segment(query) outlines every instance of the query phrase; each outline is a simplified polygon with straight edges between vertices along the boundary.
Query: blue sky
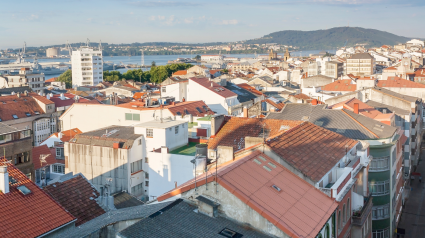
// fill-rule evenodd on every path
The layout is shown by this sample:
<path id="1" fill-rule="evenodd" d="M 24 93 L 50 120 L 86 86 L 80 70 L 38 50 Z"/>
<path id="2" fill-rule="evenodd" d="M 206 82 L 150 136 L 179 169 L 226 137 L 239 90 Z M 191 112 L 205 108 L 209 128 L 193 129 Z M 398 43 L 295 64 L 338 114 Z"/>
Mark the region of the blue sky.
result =
<path id="1" fill-rule="evenodd" d="M 66 1 L 54 0 L 1 0 L 0 15 L 0 49 L 21 47 L 25 40 L 28 46 L 63 44 L 68 40 L 72 42 L 84 42 L 88 37 L 92 42 L 124 43 L 162 41 L 194 43 L 201 42 L 234 41 L 256 38 L 274 32 L 284 30 L 316 30 L 348 25 L 382 30 L 409 37 L 425 37 L 424 31 L 420 30 L 421 23 L 425 21 L 425 0 L 404 1 L 386 0 L 290 0 L 286 1 L 264 0 L 226 0 L 203 1 L 183 0 L 179 1 L 107 0 L 70 0 Z"/>

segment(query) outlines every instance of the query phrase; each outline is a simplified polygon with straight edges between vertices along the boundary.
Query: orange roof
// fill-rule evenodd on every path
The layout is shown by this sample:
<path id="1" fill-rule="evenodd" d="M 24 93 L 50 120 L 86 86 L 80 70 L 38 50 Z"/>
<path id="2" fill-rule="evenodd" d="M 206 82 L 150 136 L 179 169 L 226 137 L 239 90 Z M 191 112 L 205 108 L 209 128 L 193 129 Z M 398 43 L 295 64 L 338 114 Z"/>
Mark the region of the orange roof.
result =
<path id="1" fill-rule="evenodd" d="M 279 110 L 281 110 L 284 106 L 285 104 L 281 102 L 280 103 L 276 103 L 273 101 L 269 99 L 265 99 L 264 101 L 263 99 L 263 102 L 267 102 L 268 103 Z"/>
<path id="2" fill-rule="evenodd" d="M 384 88 L 387 87 L 396 87 L 415 88 L 425 88 L 425 85 L 408 80 L 403 79 L 399 77 L 393 76 L 392 77 L 388 77 L 388 79 L 386 80 L 379 80 L 377 86 L 380 87 Z"/>
<path id="3" fill-rule="evenodd" d="M 248 83 L 240 83 L 242 84 L 237 84 L 237 86 L 246 90 L 259 96 L 263 95 L 263 93 L 262 92 L 255 89 L 255 87 L 251 87 L 253 86 L 246 84 Z"/>
<path id="4" fill-rule="evenodd" d="M 173 76 L 182 75 L 187 75 L 187 70 L 180 70 L 178 71 L 177 71 L 172 74 Z"/>
<path id="5" fill-rule="evenodd" d="M 47 104 L 54 104 L 54 102 L 48 99 L 44 96 L 40 96 L 39 94 L 35 93 L 30 93 L 27 95 L 31 96 L 36 99 L 42 103 Z"/>
<path id="6" fill-rule="evenodd" d="M 53 155 L 47 145 L 44 145 L 40 146 L 32 148 L 32 158 L 34 166 L 35 171 L 36 170 L 40 168 L 44 167 L 48 165 L 51 165 L 56 163 L 56 159 L 55 155 Z M 39 157 L 44 157 L 45 160 L 44 161 Z"/>
<path id="7" fill-rule="evenodd" d="M 220 70 L 209 70 L 210 74 L 214 75 L 216 73 L 222 71 Z"/>
<path id="8" fill-rule="evenodd" d="M 196 83 L 213 92 L 222 97 L 227 98 L 231 97 L 235 97 L 238 95 L 237 94 L 216 83 L 212 81 L 211 81 L 207 78 L 199 78 L 194 77 L 190 78 L 191 81 Z"/>
<path id="9" fill-rule="evenodd" d="M 188 114 L 190 114 L 196 117 L 203 117 L 207 115 L 213 115 L 215 114 L 204 102 L 200 100 L 201 101 L 189 101 L 178 103 L 177 104 L 168 106 L 168 110 L 175 116 L 180 116 Z"/>
<path id="10" fill-rule="evenodd" d="M 310 97 L 305 94 L 301 93 L 293 95 L 292 96 L 298 99 L 312 99 Z"/>
<path id="11" fill-rule="evenodd" d="M 74 128 L 72 129 L 60 132 L 58 133 L 62 133 L 62 136 L 61 141 L 65 142 L 69 142 L 73 137 L 76 137 L 74 136 L 82 133 L 83 132 L 78 129 L 79 128 Z M 57 134 L 56 132 L 55 134 Z M 57 136 L 58 138 L 58 135 Z"/>
<path id="12" fill-rule="evenodd" d="M 393 66 L 390 67 L 386 68 L 385 67 L 384 71 L 393 70 L 397 70 L 397 68 Z"/>
<path id="13" fill-rule="evenodd" d="M 7 166 L 7 171 L 10 177 L 16 181 L 9 181 L 10 191 L 6 194 L 0 191 L 0 209 L 1 213 L 0 220 L 0 224 L 2 224 L 2 229 L 0 229 L 0 237 L 37 237 L 75 220 L 73 216 L 58 204 L 48 195 L 6 159 L 0 157 L 0 166 Z M 23 185 L 28 188 L 31 193 L 25 195 L 18 190 L 18 187 Z"/>
<path id="14" fill-rule="evenodd" d="M 235 152 L 241 150 L 245 148 L 245 137 L 249 136 L 254 137 L 262 136 L 263 130 L 264 129 L 266 133 L 265 138 L 272 136 L 301 124 L 302 121 L 283 120 L 271 119 L 253 118 L 231 117 L 226 117 L 224 124 L 220 130 L 216 134 L 214 138 L 210 138 L 208 145 L 208 149 L 214 149 L 218 146 L 232 146 Z"/>
<path id="15" fill-rule="evenodd" d="M 350 79 L 345 79 L 343 80 L 337 80 L 333 82 L 322 87 L 322 90 L 325 91 L 354 91 L 356 90 L 356 86 L 355 84 L 351 84 L 352 80 Z"/>
<path id="16" fill-rule="evenodd" d="M 3 122 L 9 120 L 14 120 L 13 114 L 20 118 L 27 118 L 27 112 L 29 116 L 34 116 L 40 114 L 44 114 L 44 110 L 38 104 L 35 99 L 29 96 L 25 96 L 21 95 L 19 99 L 16 95 L 12 95 L 8 96 L 0 96 L 0 118 Z"/>
<path id="17" fill-rule="evenodd" d="M 359 104 L 359 114 L 373 119 L 382 114 L 381 112 L 373 107 L 372 107 L 356 98 L 352 98 L 352 99 L 347 100 L 334 105 L 329 107 L 329 108 L 334 109 L 347 109 L 351 111 L 354 111 L 354 104 L 357 103 Z"/>
<path id="18" fill-rule="evenodd" d="M 208 182 L 213 182 L 216 177 L 219 184 L 234 195 L 243 202 L 285 233 L 291 237 L 315 237 L 320 231 L 337 208 L 338 203 L 269 157 L 259 151 L 255 151 L 251 153 L 237 158 L 233 162 L 222 165 L 217 168 L 217 175 L 214 168 L 208 173 L 199 176 L 196 180 L 196 185 L 201 186 Z M 193 179 L 171 191 L 157 198 L 159 202 L 195 188 L 195 179 Z M 279 187 L 279 191 L 271 186 Z M 264 166 L 269 168 L 271 171 L 265 169 Z"/>
<path id="19" fill-rule="evenodd" d="M 122 86 L 127 87 L 135 89 L 140 89 L 135 87 L 130 84 L 126 84 Z"/>
<path id="20" fill-rule="evenodd" d="M 58 78 L 59 77 L 56 77 L 49 79 L 45 81 L 47 83 L 51 82 L 55 82 Z"/>

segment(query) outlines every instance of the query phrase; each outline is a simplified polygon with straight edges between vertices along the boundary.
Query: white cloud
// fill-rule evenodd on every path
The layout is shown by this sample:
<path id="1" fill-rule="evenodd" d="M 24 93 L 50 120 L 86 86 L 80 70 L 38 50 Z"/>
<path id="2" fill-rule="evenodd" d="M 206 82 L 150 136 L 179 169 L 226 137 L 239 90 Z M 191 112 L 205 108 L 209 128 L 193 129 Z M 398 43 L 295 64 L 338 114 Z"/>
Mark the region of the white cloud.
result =
<path id="1" fill-rule="evenodd" d="M 223 20 L 218 24 L 223 25 L 234 25 L 238 24 L 238 20 L 232 19 L 234 20 Z"/>
<path id="2" fill-rule="evenodd" d="M 166 25 L 174 25 L 175 23 L 179 23 L 176 19 L 174 15 L 171 15 L 165 22 Z"/>
<path id="3" fill-rule="evenodd" d="M 187 25 L 188 24 L 193 23 L 194 19 L 193 17 L 189 18 L 185 18 L 184 21 Z"/>

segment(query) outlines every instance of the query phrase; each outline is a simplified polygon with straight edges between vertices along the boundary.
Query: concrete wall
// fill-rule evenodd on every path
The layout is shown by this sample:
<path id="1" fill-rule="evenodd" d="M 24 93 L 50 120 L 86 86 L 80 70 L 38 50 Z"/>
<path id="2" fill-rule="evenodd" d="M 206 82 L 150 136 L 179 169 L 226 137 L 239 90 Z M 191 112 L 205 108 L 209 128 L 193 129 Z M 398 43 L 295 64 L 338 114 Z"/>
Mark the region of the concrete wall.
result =
<path id="1" fill-rule="evenodd" d="M 135 125 L 144 122 L 151 121 L 160 115 L 159 109 L 133 109 L 120 107 L 112 105 L 101 105 L 79 104 L 74 104 L 60 117 L 62 128 L 62 130 L 68 130 L 73 128 L 77 128 L 84 132 L 95 130 L 113 125 L 126 126 Z M 135 113 L 140 115 L 140 121 L 127 121 L 125 118 L 125 113 Z M 163 110 L 163 117 L 168 117 L 173 115 L 167 110 Z"/>
<path id="2" fill-rule="evenodd" d="M 131 193 L 130 182 L 130 163 L 145 157 L 143 146 L 134 146 L 130 149 L 115 149 L 108 147 L 93 146 L 66 142 L 64 145 L 65 159 L 65 173 L 73 172 L 74 174 L 81 173 L 94 184 L 99 191 L 100 187 L 106 184 L 106 178 L 112 178 L 111 189 L 111 193 L 119 192 L 125 190 Z M 138 139 L 143 139 L 142 135 L 134 142 L 137 143 Z"/>
<path id="3" fill-rule="evenodd" d="M 382 87 L 384 88 L 391 91 L 405 95 L 421 98 L 423 100 L 425 100 L 425 88 L 416 88 L 398 87 Z"/>
<path id="4" fill-rule="evenodd" d="M 170 151 L 176 148 L 186 145 L 188 142 L 188 123 L 183 121 L 182 122 L 183 124 L 178 125 L 167 128 L 155 128 L 136 126 L 135 129 L 135 133 L 140 134 L 145 136 L 146 145 L 147 151 L 152 151 L 153 149 L 157 149 L 163 147 L 163 146 L 167 147 Z M 153 137 L 151 138 L 146 136 L 146 129 L 153 129 Z M 175 127 L 179 127 L 177 135 L 175 132 Z"/>
<path id="5" fill-rule="evenodd" d="M 193 203 L 197 204 L 200 203 L 196 199 L 199 195 L 203 195 L 212 198 L 217 199 L 217 202 L 221 204 L 218 208 L 220 213 L 232 219 L 234 219 L 241 223 L 247 223 L 259 230 L 263 232 L 272 236 L 288 238 L 290 237 L 258 213 L 243 202 L 230 192 L 218 184 L 216 190 L 215 182 L 211 182 L 201 186 L 196 189 L 191 190 L 182 194 L 182 198 L 189 200 Z"/>
<path id="6" fill-rule="evenodd" d="M 173 97 L 174 97 L 176 101 L 182 101 L 182 100 L 184 97 L 187 101 L 187 87 L 188 83 L 187 82 L 185 83 L 181 82 L 183 83 L 175 83 L 164 86 L 161 87 L 165 87 L 166 92 L 162 92 L 162 97 L 168 97 L 166 96 Z"/>
<path id="7" fill-rule="evenodd" d="M 194 178 L 194 169 L 193 165 L 190 161 L 195 158 L 194 156 L 190 156 L 174 154 L 168 154 L 165 149 L 162 153 L 154 152 L 148 152 L 147 156 L 149 159 L 149 163 L 147 164 L 149 173 L 149 179 L 150 183 L 149 188 L 149 196 L 159 196 L 175 188 L 176 182 L 178 187 L 189 180 Z"/>

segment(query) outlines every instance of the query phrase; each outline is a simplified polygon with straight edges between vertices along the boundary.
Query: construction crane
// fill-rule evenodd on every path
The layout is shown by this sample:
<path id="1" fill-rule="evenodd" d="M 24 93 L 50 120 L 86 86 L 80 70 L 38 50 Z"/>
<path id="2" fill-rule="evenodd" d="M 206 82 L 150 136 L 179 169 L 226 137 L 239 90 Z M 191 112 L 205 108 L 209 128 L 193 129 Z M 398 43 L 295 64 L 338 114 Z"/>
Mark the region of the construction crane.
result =
<path id="1" fill-rule="evenodd" d="M 65 47 L 69 52 L 69 56 L 71 57 L 72 53 L 72 48 L 68 40 L 67 39 Z"/>
<path id="2" fill-rule="evenodd" d="M 144 51 L 142 48 L 141 52 L 142 50 L 141 61 L 141 65 L 143 68 L 145 64 L 144 63 Z"/>
<path id="3" fill-rule="evenodd" d="M 124 63 L 120 61 L 120 64 L 126 68 L 127 69 L 129 69 L 126 65 L 122 64 Z"/>

